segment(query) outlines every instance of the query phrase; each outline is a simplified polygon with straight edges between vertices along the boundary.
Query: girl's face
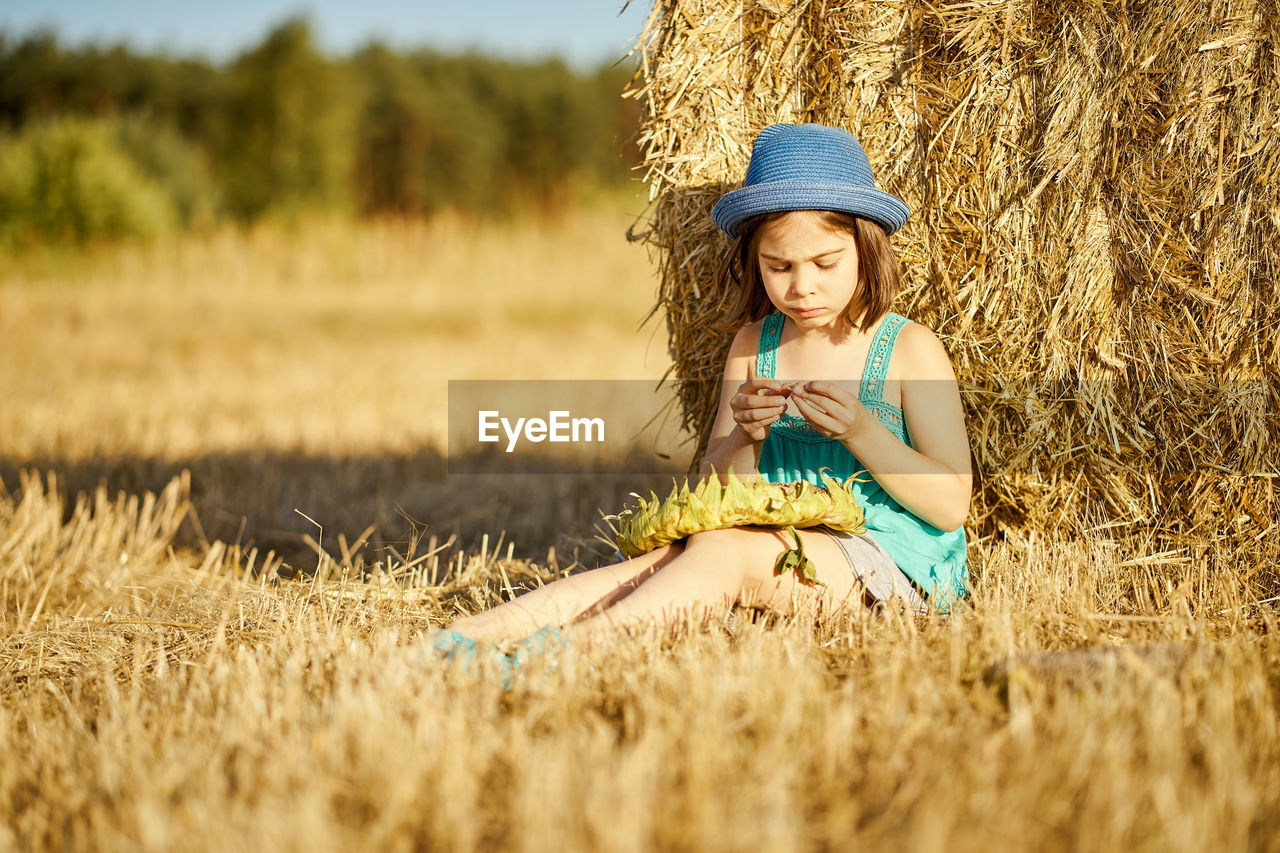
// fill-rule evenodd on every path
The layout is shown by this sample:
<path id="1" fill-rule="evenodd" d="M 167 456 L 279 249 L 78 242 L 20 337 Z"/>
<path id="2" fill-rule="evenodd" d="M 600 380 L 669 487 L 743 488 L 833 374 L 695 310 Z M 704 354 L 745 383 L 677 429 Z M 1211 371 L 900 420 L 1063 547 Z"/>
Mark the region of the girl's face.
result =
<path id="1" fill-rule="evenodd" d="M 762 227 L 758 244 L 757 257 L 762 282 L 773 305 L 803 330 L 838 328 L 843 314 L 859 285 L 858 254 L 854 236 L 846 232 L 832 229 L 824 222 L 820 213 L 812 211 L 795 211 Z"/>

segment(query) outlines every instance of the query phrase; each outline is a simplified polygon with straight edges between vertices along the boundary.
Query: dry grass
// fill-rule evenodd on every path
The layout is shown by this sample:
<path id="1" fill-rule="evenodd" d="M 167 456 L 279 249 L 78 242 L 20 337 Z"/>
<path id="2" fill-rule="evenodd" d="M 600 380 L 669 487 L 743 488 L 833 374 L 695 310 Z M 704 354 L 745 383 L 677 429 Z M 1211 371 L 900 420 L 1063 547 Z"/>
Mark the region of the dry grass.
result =
<path id="1" fill-rule="evenodd" d="M 582 212 L 551 228 L 324 224 L 65 257 L 6 259 L 0 286 L 0 586 L 0 847 L 23 849 L 708 849 L 779 848 L 1275 850 L 1280 842 L 1280 665 L 1275 606 L 1246 597 L 1252 563 L 1223 572 L 1229 540 L 1169 551 L 1154 539 L 1108 542 L 1105 529 L 1049 536 L 1010 529 L 973 542 L 973 607 L 919 621 L 860 613 L 814 626 L 747 617 L 675 640 L 622 640 L 615 649 L 563 655 L 558 671 L 525 673 L 511 691 L 406 653 L 416 634 L 569 570 L 568 559 L 544 560 L 549 545 L 564 551 L 641 478 L 456 482 L 445 479 L 438 437 L 445 378 L 493 375 L 625 377 L 661 375 L 663 342 L 635 330 L 654 289 L 642 255 L 619 238 L 629 220 L 615 209 Z M 318 535 L 295 508 L 325 523 L 323 557 L 302 547 L 303 534 Z M 1070 650 L 1093 645 L 1156 653 L 1095 660 Z M 429 526 L 413 544 L 397 506 Z M 286 580 L 270 546 L 307 574 Z M 1066 651 L 1046 660 L 1017 654 Z"/>
<path id="2" fill-rule="evenodd" d="M 302 536 L 321 534 L 298 510 L 322 525 L 331 545 L 340 532 L 352 541 L 371 524 L 375 547 L 397 541 L 403 555 L 412 527 L 479 546 L 482 535 L 505 530 L 529 554 L 569 544 L 561 533 L 589 536 L 597 507 L 626 495 L 629 485 L 622 479 L 585 488 L 540 478 L 508 479 L 487 504 L 476 504 L 444 476 L 447 381 L 478 378 L 657 379 L 669 365 L 665 342 L 653 326 L 636 331 L 652 300 L 654 284 L 642 249 L 627 245 L 622 236 L 643 205 L 636 200 L 616 199 L 549 224 L 523 222 L 483 225 L 445 218 L 428 225 L 393 222 L 355 227 L 341 222 L 316 222 L 291 230 L 266 226 L 246 234 L 230 230 L 177 243 L 104 249 L 86 256 L 24 257 L 0 262 L 0 400 L 23 402 L 0 406 L 0 479 L 13 485 L 21 468 L 58 471 L 72 494 L 106 481 L 112 490 L 160 492 L 183 468 L 192 471 L 193 496 L 206 537 L 285 552 L 293 562 L 315 561 Z M 533 500 L 551 487 L 560 501 Z"/>
<path id="3" fill-rule="evenodd" d="M 1213 619 L 1191 619 L 1177 603 L 1136 616 L 1098 610 L 1153 591 L 1102 543 L 1017 540 L 993 543 L 972 610 L 919 622 L 862 614 L 817 626 L 741 621 L 672 643 L 626 642 L 588 658 L 570 650 L 556 672 L 530 671 L 511 690 L 406 655 L 406 640 L 461 602 L 468 608 L 495 599 L 506 582 L 552 574 L 525 562 L 471 556 L 433 583 L 394 561 L 373 581 L 356 584 L 336 571 L 304 581 L 252 580 L 228 550 L 171 554 L 168 547 L 184 506 L 183 484 L 176 481 L 151 510 L 100 496 L 65 522 L 62 503 L 30 480 L 21 499 L 0 502 L 1 559 L 11 627 L 2 647 L 4 686 L 0 708 L 0 799 L 7 811 L 4 845 L 30 849 L 409 849 L 709 849 L 845 847 L 940 849 L 1274 849 L 1280 829 L 1280 740 L 1274 610 L 1234 609 Z M 1170 648 L 1176 653 L 1150 662 L 1123 659 L 1089 668 L 1016 668 L 1004 682 L 987 675 L 988 665 L 1022 649 L 1060 650 L 1095 644 Z M 1228 589 L 1231 579 L 1202 578 L 1205 584 Z"/>
<path id="4" fill-rule="evenodd" d="M 356 227 L 341 221 L 313 222 L 291 229 L 263 226 L 247 233 L 226 229 L 200 239 L 142 247 L 107 248 L 82 256 L 53 255 L 8 259 L 0 287 L 0 331 L 6 368 L 0 376 L 0 397 L 31 402 L 0 410 L 1 453 L 20 457 L 54 453 L 77 461 L 101 453 L 168 457 L 269 447 L 321 453 L 408 450 L 443 439 L 446 380 L 496 378 L 618 379 L 660 377 L 668 363 L 665 341 L 653 331 L 635 333 L 655 289 L 643 252 L 621 239 L 644 202 L 616 199 L 600 210 L 581 210 L 549 225 L 528 221 L 484 225 L 447 217 L 423 225 L 394 221 Z"/>

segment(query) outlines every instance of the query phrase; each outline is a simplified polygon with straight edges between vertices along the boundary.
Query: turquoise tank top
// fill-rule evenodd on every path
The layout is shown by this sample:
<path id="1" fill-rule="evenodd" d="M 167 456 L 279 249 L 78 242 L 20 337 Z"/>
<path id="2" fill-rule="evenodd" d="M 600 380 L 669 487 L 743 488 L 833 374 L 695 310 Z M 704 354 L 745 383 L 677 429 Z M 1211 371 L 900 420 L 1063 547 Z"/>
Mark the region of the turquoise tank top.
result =
<path id="1" fill-rule="evenodd" d="M 856 457 L 840 442 L 821 436 L 805 418 L 787 413 L 772 426 L 763 446 L 758 467 L 759 475 L 771 482 L 806 480 L 820 486 L 818 472 L 823 469 L 841 481 L 857 474 L 863 480 L 852 487 L 865 514 L 866 528 L 893 558 L 902 571 L 922 590 L 932 606 L 945 613 L 956 598 L 967 596 L 968 567 L 964 527 L 950 532 L 935 527 L 904 508 L 880 486 Z M 901 409 L 883 400 L 883 386 L 897 335 L 908 319 L 890 312 L 880 325 L 867 356 L 859 393 L 860 401 L 900 440 L 913 447 Z M 785 319 L 784 314 L 776 313 L 763 320 L 756 370 L 761 377 L 775 378 L 777 352 Z"/>

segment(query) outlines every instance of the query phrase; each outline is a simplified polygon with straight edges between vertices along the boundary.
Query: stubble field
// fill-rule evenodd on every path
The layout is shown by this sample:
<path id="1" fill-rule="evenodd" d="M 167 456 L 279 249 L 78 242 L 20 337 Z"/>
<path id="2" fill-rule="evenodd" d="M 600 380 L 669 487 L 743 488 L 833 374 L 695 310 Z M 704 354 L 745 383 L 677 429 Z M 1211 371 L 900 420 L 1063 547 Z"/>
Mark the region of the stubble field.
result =
<path id="1" fill-rule="evenodd" d="M 624 459 L 613 477 L 447 477 L 444 441 L 447 380 L 477 378 L 657 379 L 668 364 L 660 321 L 637 329 L 654 296 L 648 258 L 622 237 L 639 204 L 610 202 L 548 223 L 310 223 L 217 233 L 154 246 L 0 257 L 0 847 L 23 849 L 613 849 L 1280 849 L 1280 665 L 1275 603 L 1248 601 L 1240 576 L 1207 570 L 1208 558 L 1106 540 L 1104 531 L 1002 531 L 971 540 L 972 604 L 943 619 L 855 613 L 809 625 L 746 614 L 683 637 L 620 639 L 615 649 L 565 652 L 557 669 L 523 672 L 511 688 L 413 656 L 413 639 L 452 618 L 600 560 L 594 521 L 631 490 L 664 482 Z"/>

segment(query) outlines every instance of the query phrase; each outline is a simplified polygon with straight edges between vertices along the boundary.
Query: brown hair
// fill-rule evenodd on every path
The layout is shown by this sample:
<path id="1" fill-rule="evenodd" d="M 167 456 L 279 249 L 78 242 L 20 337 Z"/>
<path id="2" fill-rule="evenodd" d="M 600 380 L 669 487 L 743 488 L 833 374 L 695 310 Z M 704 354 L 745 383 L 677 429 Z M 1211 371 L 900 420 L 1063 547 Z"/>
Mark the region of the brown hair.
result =
<path id="1" fill-rule="evenodd" d="M 838 211 L 820 211 L 823 223 L 830 229 L 852 234 L 857 248 L 859 285 L 842 316 L 845 323 L 864 332 L 873 328 L 888 311 L 901 286 L 899 261 L 882 227 L 873 221 Z M 763 228 L 794 211 L 781 211 L 760 215 L 744 221 L 739 228 L 739 235 L 724 257 L 716 276 L 717 288 L 731 306 L 723 321 L 716 325 L 719 331 L 734 331 L 775 311 L 761 280 L 757 255 Z M 860 326 L 856 321 L 859 316 L 864 320 Z"/>

